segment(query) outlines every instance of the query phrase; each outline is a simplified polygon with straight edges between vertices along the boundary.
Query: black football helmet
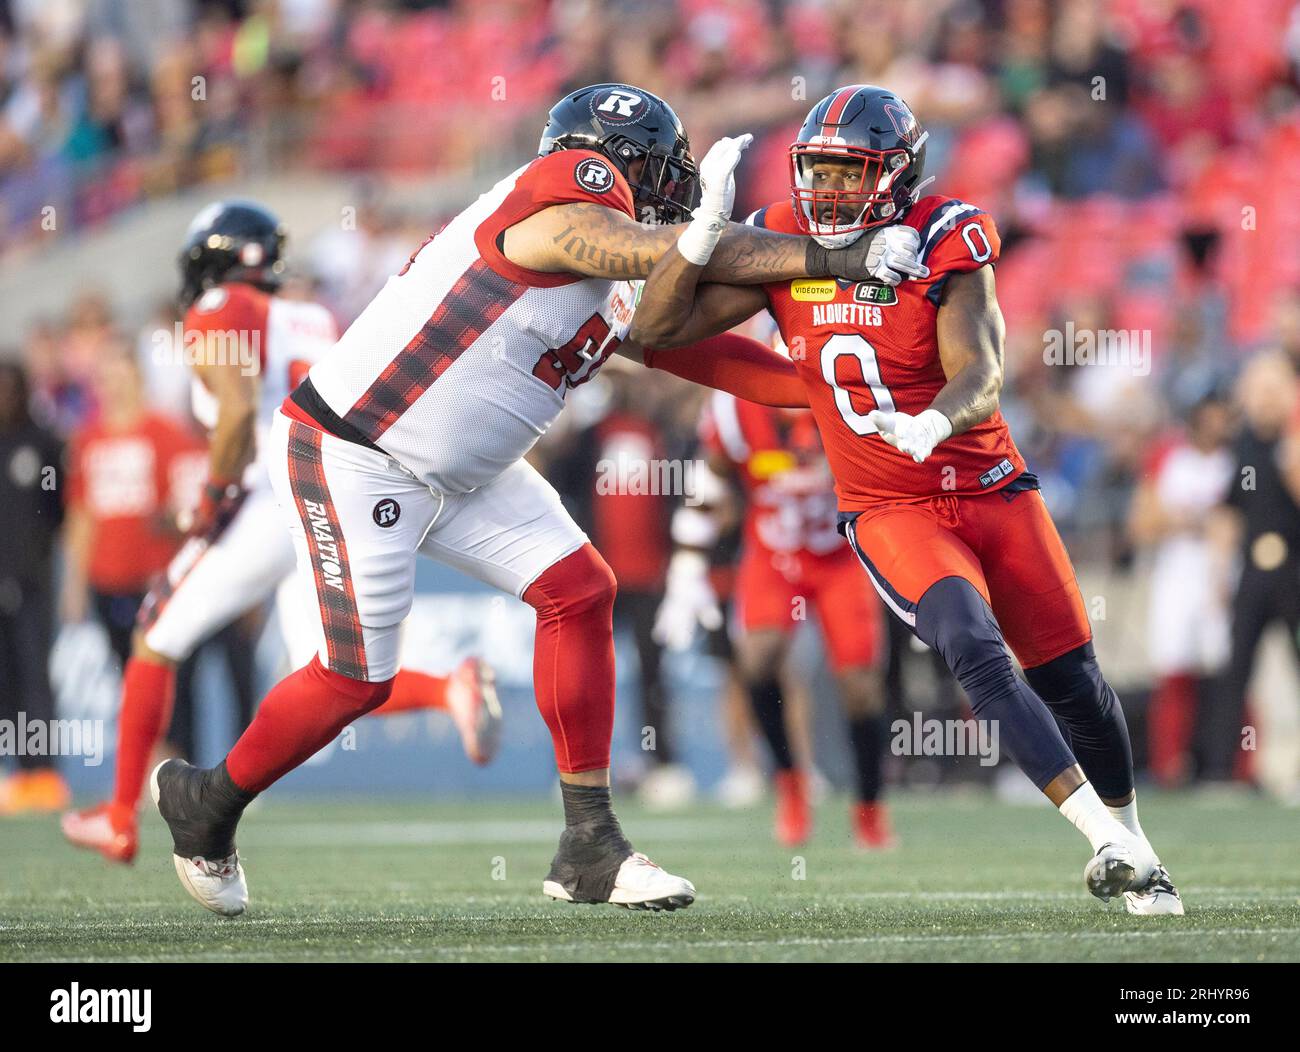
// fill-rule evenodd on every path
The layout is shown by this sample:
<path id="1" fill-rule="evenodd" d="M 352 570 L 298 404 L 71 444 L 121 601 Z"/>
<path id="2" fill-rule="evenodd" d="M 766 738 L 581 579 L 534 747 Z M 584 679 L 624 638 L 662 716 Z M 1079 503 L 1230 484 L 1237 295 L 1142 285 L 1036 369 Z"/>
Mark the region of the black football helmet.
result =
<path id="1" fill-rule="evenodd" d="M 891 91 L 871 85 L 853 85 L 839 88 L 813 106 L 790 149 L 792 198 L 795 218 L 800 228 L 827 247 L 841 247 L 857 239 L 865 230 L 897 221 L 917 197 L 923 178 L 927 134 L 905 102 Z M 813 171 L 819 158 L 862 165 L 855 189 L 819 187 L 820 174 Z"/>
<path id="2" fill-rule="evenodd" d="M 648 91 L 626 84 L 601 84 L 582 88 L 564 97 L 551 108 L 539 146 L 539 157 L 564 149 L 590 149 L 608 158 L 628 178 L 640 218 L 650 209 L 658 222 L 679 223 L 688 220 L 699 199 L 698 170 L 690 152 L 689 139 L 679 118 L 668 104 Z M 634 166 L 643 160 L 639 173 Z"/>
<path id="3" fill-rule="evenodd" d="M 226 281 L 244 281 L 269 291 L 279 288 L 285 267 L 283 255 L 287 229 L 274 214 L 260 204 L 246 200 L 228 200 L 209 204 L 191 222 L 178 261 L 183 279 L 179 298 L 182 309 L 186 309 L 204 290 Z"/>

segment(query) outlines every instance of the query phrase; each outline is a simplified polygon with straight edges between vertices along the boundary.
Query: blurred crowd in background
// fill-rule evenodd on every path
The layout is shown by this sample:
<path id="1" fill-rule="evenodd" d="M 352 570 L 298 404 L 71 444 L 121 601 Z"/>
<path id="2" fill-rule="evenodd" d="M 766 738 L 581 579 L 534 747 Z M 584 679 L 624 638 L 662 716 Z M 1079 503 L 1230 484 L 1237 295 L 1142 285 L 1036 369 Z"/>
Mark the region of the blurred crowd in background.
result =
<path id="1" fill-rule="evenodd" d="M 1164 782 L 1241 774 L 1237 743 L 1255 646 L 1267 625 L 1279 620 L 1300 649 L 1300 472 L 1293 453 L 1300 344 L 1300 4 L 1290 0 L 933 0 L 555 0 L 408 0 L 0 0 L 0 265 L 9 265 L 180 190 L 275 171 L 337 172 L 358 181 L 358 229 L 293 232 L 291 294 L 321 296 L 346 324 L 426 234 L 463 203 L 443 201 L 425 211 L 392 207 L 385 181 L 444 172 L 468 173 L 484 182 L 530 157 L 550 102 L 578 85 L 617 79 L 663 95 L 684 119 L 699 157 L 719 134 L 756 133 L 741 171 L 737 215 L 788 195 L 787 147 L 809 107 L 836 85 L 882 83 L 906 98 L 929 132 L 930 190 L 981 204 L 997 219 L 1004 247 L 996 284 L 1009 329 L 1003 409 L 1079 565 L 1118 575 L 1140 574 L 1151 590 L 1147 672 L 1152 771 Z M 33 421 L 76 451 L 115 410 L 109 391 L 137 381 L 148 412 L 186 420 L 189 378 L 149 356 L 152 334 L 177 320 L 171 303 L 143 303 L 122 319 L 94 289 L 69 289 L 65 313 L 4 337 L 0 358 L 20 363 Z M 619 413 L 666 455 L 692 456 L 699 397 L 661 376 L 639 381 L 632 399 L 615 374 L 587 395 L 537 453 L 554 478 L 571 471 L 574 438 Z M 1129 335 L 1125 361 L 1045 365 L 1044 346 L 1084 333 Z M 669 550 L 665 524 L 644 530 L 641 556 L 616 570 L 631 592 L 660 590 Z M 53 204 L 67 220 L 48 230 L 41 210 Z M 133 359 L 135 378 L 104 375 Z M 77 612 L 65 585 L 64 614 Z"/>

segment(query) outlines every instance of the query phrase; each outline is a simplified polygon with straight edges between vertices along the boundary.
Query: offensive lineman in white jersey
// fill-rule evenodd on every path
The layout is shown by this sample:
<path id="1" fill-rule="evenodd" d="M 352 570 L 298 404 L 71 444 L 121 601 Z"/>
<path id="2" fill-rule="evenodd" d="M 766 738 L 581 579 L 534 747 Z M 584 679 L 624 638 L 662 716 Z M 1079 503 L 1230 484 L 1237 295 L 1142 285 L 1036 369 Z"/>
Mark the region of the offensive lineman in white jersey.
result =
<path id="1" fill-rule="evenodd" d="M 739 284 L 831 275 L 896 282 L 915 269 L 915 240 L 871 238 L 845 250 L 826 250 L 812 240 L 728 223 L 737 162 L 750 137 L 720 140 L 697 171 L 683 127 L 669 105 L 642 89 L 608 83 L 578 90 L 552 108 L 537 157 L 498 183 L 421 247 L 286 401 L 272 428 L 268 467 L 296 547 L 301 580 L 320 610 L 318 657 L 274 688 L 224 762 L 208 771 L 170 760 L 153 773 L 153 795 L 174 836 L 173 862 L 183 887 L 208 910 L 232 916 L 246 909 L 247 890 L 233 835 L 247 802 L 389 696 L 396 667 L 397 632 L 411 605 L 416 555 L 422 553 L 523 599 L 537 610 L 534 689 L 555 748 L 567 823 L 543 891 L 555 899 L 671 910 L 691 904 L 696 889 L 632 849 L 610 805 L 609 766 L 614 704 L 613 575 L 544 479 L 522 459 L 563 407 L 566 391 L 590 379 L 612 352 L 644 357 L 626 341 L 635 304 L 634 286 L 674 244 L 700 262 L 710 257 L 709 279 Z M 648 363 L 751 399 L 783 404 L 800 397 L 789 362 L 755 341 L 723 336 L 703 344 L 654 355 Z"/>
<path id="2" fill-rule="evenodd" d="M 189 657 L 204 639 L 278 590 L 279 619 L 293 668 L 305 666 L 318 647 L 314 609 L 293 586 L 295 554 L 270 485 L 265 456 L 272 420 L 284 398 L 335 343 L 339 334 L 332 314 L 321 304 L 288 299 L 276 294 L 283 269 L 284 228 L 272 213 L 254 202 L 234 200 L 208 205 L 191 223 L 180 258 L 186 357 L 194 359 L 193 402 L 196 419 L 210 431 L 209 480 L 184 544 L 144 602 L 123 681 L 113 799 L 100 805 L 64 815 L 61 828 L 72 843 L 99 851 L 112 862 L 132 863 L 138 848 L 137 807 L 150 759 L 169 725 L 177 665 Z M 491 758 L 499 733 L 499 709 L 487 669 L 470 657 L 448 679 L 402 669 L 384 714 L 419 708 L 448 708 L 471 758 L 481 763 Z"/>

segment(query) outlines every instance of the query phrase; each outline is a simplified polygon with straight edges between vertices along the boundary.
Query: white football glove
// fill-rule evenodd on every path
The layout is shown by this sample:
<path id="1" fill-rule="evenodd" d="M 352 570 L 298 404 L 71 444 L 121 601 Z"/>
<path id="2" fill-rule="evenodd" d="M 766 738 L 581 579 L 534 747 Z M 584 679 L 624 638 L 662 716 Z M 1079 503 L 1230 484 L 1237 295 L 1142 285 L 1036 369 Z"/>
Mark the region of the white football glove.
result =
<path id="1" fill-rule="evenodd" d="M 709 149 L 700 164 L 701 203 L 693 213 L 693 221 L 678 240 L 678 249 L 689 262 L 699 266 L 706 265 L 730 217 L 734 205 L 735 191 L 734 173 L 743 153 L 753 140 L 752 134 L 745 134 L 734 138 L 722 137 Z"/>
<path id="2" fill-rule="evenodd" d="M 929 276 L 929 268 L 919 262 L 920 234 L 912 227 L 899 224 L 893 224 L 875 232 L 867 254 L 866 265 L 868 270 L 876 280 L 891 286 L 898 286 L 906 277 L 924 278 Z"/>
<path id="3" fill-rule="evenodd" d="M 744 152 L 752 142 L 753 134 L 745 134 L 734 138 L 724 137 L 715 142 L 705 155 L 699 166 L 699 174 L 701 189 L 701 203 L 698 210 L 719 215 L 729 219 L 734 205 L 735 189 L 734 173 Z"/>
<path id="4" fill-rule="evenodd" d="M 652 634 L 656 641 L 674 651 L 684 651 L 690 647 L 699 625 L 711 631 L 722 627 L 723 619 L 717 597 L 708 578 L 708 561 L 702 552 L 679 550 L 672 557 L 668 571 L 665 595 L 657 614 Z"/>
<path id="5" fill-rule="evenodd" d="M 884 412 L 874 409 L 868 416 L 868 422 L 876 427 L 885 442 L 911 457 L 918 464 L 924 462 L 936 446 L 952 434 L 952 423 L 941 413 L 931 408 L 915 416 L 901 412 Z"/>

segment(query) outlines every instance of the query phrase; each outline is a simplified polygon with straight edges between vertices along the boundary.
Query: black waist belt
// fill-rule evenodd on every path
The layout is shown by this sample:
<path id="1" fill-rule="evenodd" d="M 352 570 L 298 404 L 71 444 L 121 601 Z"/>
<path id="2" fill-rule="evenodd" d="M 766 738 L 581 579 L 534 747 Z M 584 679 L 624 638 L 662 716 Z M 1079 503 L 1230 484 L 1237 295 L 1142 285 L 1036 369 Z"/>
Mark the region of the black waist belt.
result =
<path id="1" fill-rule="evenodd" d="M 335 413 L 319 394 L 312 383 L 310 377 L 306 377 L 291 393 L 290 399 L 325 431 L 339 438 L 365 447 L 387 456 L 386 452 L 369 439 L 362 431 Z"/>

